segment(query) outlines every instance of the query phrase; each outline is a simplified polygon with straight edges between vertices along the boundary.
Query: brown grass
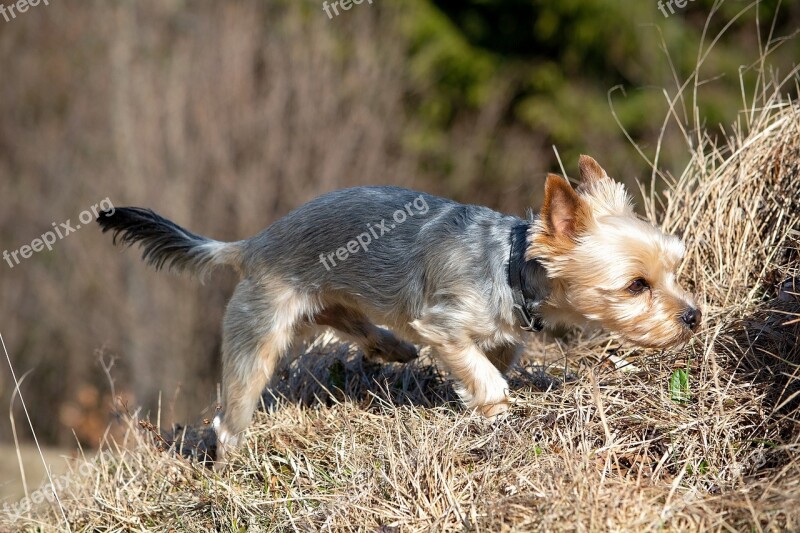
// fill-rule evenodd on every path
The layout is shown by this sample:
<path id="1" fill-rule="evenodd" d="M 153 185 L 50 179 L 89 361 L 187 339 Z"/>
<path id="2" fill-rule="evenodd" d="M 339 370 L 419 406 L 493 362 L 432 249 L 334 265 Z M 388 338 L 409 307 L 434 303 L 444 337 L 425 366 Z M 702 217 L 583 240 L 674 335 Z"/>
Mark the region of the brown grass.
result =
<path id="1" fill-rule="evenodd" d="M 769 84 L 758 105 L 743 115 L 743 126 L 720 147 L 701 135 L 690 166 L 678 179 L 669 178 L 665 198 L 648 197 L 648 210 L 670 231 L 684 233 L 689 246 L 681 277 L 693 283 L 706 311 L 705 327 L 686 348 L 669 352 L 638 351 L 618 346 L 610 337 L 532 338 L 526 358 L 512 375 L 516 405 L 509 418 L 493 424 L 463 411 L 456 401 L 449 381 L 437 371 L 426 355 L 412 365 L 369 366 L 355 350 L 324 337 L 286 370 L 282 383 L 250 430 L 231 470 L 220 476 L 203 466 L 200 455 L 186 457 L 159 450 L 165 443 L 151 431 L 142 431 L 131 416 L 125 440 L 91 462 L 91 476 L 75 476 L 59 494 L 62 506 L 45 504 L 22 516 L 4 517 L 6 526 L 48 530 L 64 528 L 61 508 L 73 530 L 309 530 L 361 531 L 652 530 L 775 531 L 800 529 L 800 432 L 798 428 L 800 297 L 789 285 L 800 282 L 800 202 L 796 187 L 800 176 L 800 106 L 780 98 L 779 84 Z M 676 368 L 689 373 L 689 399 L 677 402 L 668 386 Z"/>
<path id="2" fill-rule="evenodd" d="M 508 418 L 493 424 L 463 411 L 456 401 L 449 380 L 438 372 L 427 355 L 411 365 L 369 366 L 356 350 L 323 337 L 286 370 L 274 397 L 268 397 L 230 471 L 218 476 L 203 465 L 204 447 L 214 443 L 204 432 L 187 431 L 200 452 L 181 455 L 162 449 L 173 441 L 131 415 L 124 439 L 88 462 L 75 461 L 73 476 L 60 480 L 60 504 L 41 504 L 29 512 L 0 514 L 0 529 L 57 530 L 78 530 L 365 531 L 648 530 L 775 531 L 800 529 L 800 432 L 798 428 L 800 339 L 800 106 L 783 98 L 787 84 L 767 81 L 737 127 L 718 143 L 698 128 L 687 134 L 693 159 L 681 177 L 656 176 L 665 183 L 665 194 L 646 197 L 648 216 L 686 238 L 689 253 L 680 273 L 703 301 L 705 328 L 686 347 L 664 353 L 620 347 L 610 336 L 532 337 L 525 360 L 512 372 L 515 406 Z M 689 372 L 688 398 L 676 399 L 668 383 L 677 368 Z"/>

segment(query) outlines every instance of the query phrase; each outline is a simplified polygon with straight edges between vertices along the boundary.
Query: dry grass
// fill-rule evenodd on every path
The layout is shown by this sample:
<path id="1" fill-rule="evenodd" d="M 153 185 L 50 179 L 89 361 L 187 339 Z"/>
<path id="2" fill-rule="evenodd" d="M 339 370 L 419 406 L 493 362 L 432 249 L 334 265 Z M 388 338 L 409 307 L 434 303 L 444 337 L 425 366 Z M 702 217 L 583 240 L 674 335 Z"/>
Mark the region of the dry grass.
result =
<path id="1" fill-rule="evenodd" d="M 610 337 L 532 338 L 526 359 L 512 375 L 517 403 L 510 417 L 493 424 L 464 412 L 455 401 L 451 386 L 425 356 L 411 365 L 368 366 L 357 352 L 330 339 L 321 339 L 285 372 L 279 400 L 267 399 L 268 409 L 259 414 L 232 469 L 220 477 L 202 465 L 202 454 L 186 457 L 159 449 L 165 442 L 132 420 L 125 441 L 93 460 L 89 477 L 76 474 L 60 493 L 61 505 L 43 505 L 21 516 L 5 516 L 0 526 L 48 530 L 65 528 L 61 509 L 73 530 L 367 530 L 371 531 L 526 530 L 675 530 L 767 531 L 800 529 L 800 432 L 798 428 L 800 293 L 800 246 L 800 106 L 780 98 L 779 83 L 765 84 L 763 93 L 722 147 L 702 135 L 693 140 L 693 160 L 681 177 L 668 181 L 661 209 L 652 195 L 647 208 L 670 231 L 686 234 L 689 252 L 681 276 L 693 283 L 706 312 L 705 328 L 688 347 L 669 352 L 637 351 L 617 346 Z M 678 402 L 668 384 L 676 368 L 689 372 L 689 397 Z M 611 354 L 633 364 L 611 364 Z"/>

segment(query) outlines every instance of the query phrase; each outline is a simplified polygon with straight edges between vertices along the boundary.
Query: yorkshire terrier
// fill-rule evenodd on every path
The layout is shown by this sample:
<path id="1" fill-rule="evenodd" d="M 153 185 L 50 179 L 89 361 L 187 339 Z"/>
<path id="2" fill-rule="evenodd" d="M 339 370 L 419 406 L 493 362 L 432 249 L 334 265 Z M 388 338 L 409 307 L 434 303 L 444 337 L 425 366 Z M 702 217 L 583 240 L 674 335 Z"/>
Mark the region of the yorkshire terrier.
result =
<path id="1" fill-rule="evenodd" d="M 612 180 L 593 158 L 581 156 L 579 164 L 581 184 L 574 190 L 564 177 L 547 175 L 543 210 L 528 220 L 410 190 L 393 187 L 356 187 L 326 194 L 298 208 L 250 239 L 226 244 L 198 236 L 144 208 L 120 208 L 100 215 L 97 222 L 124 244 L 141 243 L 144 260 L 158 269 L 165 266 L 199 275 L 220 264 L 235 267 L 242 277 L 228 306 L 223 323 L 223 409 L 213 422 L 221 449 L 236 445 L 240 433 L 248 427 L 263 389 L 270 383 L 279 364 L 298 353 L 297 347 L 325 326 L 357 344 L 368 358 L 407 363 L 418 355 L 413 343 L 431 345 L 439 362 L 458 380 L 458 393 L 466 405 L 490 418 L 509 409 L 508 385 L 502 374 L 516 361 L 526 332 L 556 325 L 599 325 L 637 345 L 666 348 L 687 341 L 700 323 L 701 313 L 691 296 L 677 284 L 675 271 L 684 253 L 684 243 L 637 217 L 623 185 Z"/>

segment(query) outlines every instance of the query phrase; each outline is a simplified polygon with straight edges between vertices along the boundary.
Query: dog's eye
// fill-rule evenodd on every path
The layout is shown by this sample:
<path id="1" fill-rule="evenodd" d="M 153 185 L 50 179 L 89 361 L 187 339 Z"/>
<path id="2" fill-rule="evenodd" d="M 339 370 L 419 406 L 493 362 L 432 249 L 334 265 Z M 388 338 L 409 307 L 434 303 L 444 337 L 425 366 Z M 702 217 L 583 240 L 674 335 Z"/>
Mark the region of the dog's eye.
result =
<path id="1" fill-rule="evenodd" d="M 639 294 L 648 289 L 649 289 L 649 284 L 642 278 L 634 279 L 628 287 L 628 291 L 634 294 Z"/>

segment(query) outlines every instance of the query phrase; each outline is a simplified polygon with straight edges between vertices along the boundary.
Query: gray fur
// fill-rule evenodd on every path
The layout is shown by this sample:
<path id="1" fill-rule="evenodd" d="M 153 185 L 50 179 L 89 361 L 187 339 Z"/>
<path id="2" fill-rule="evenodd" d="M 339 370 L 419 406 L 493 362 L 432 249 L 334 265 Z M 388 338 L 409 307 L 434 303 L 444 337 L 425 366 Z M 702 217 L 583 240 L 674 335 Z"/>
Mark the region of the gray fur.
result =
<path id="1" fill-rule="evenodd" d="M 340 294 L 357 300 L 359 305 L 380 317 L 380 324 L 407 323 L 419 317 L 425 307 L 436 301 L 448 301 L 457 306 L 463 285 L 467 285 L 484 295 L 487 308 L 495 320 L 511 321 L 506 264 L 510 253 L 509 237 L 512 227 L 525 221 L 517 217 L 504 215 L 482 206 L 466 205 L 435 196 L 397 187 L 359 187 L 336 191 L 317 198 L 293 211 L 244 243 L 243 259 L 245 276 L 257 279 L 273 276 L 291 277 L 298 288 L 313 293 Z M 341 247 L 383 220 L 393 222 L 392 213 L 421 197 L 429 208 L 426 214 L 416 214 L 394 228 L 380 238 L 371 243 L 367 252 L 361 250 L 327 270 L 318 257 Z M 543 272 L 532 282 L 536 286 L 546 279 Z"/>
<path id="2" fill-rule="evenodd" d="M 150 212 L 121 207 L 103 226 L 123 235 L 124 243 L 142 242 L 146 258 L 157 267 L 166 264 L 189 270 L 204 270 L 209 264 L 228 263 L 238 267 L 243 277 L 229 304 L 224 323 L 223 348 L 223 417 L 217 424 L 222 442 L 236 442 L 236 435 L 247 427 L 261 389 L 269 383 L 279 362 L 320 326 L 331 326 L 360 344 L 368 355 L 404 361 L 414 356 L 414 347 L 373 324 L 384 324 L 408 341 L 435 345 L 442 361 L 463 384 L 462 396 L 473 408 L 499 401 L 492 389 L 502 388 L 503 380 L 485 384 L 478 368 L 486 362 L 504 371 L 515 361 L 522 338 L 512 310 L 513 296 L 507 280 L 512 227 L 533 222 L 498 213 L 485 207 L 461 204 L 431 195 L 395 187 L 359 187 L 329 193 L 299 207 L 251 239 L 228 245 L 198 237 Z M 543 267 L 530 260 L 522 271 L 529 286 L 535 288 L 538 300 L 546 298 L 549 285 Z M 353 242 L 365 242 L 364 233 L 370 233 L 370 242 L 343 260 L 329 255 Z M 392 217 L 398 211 L 405 211 L 406 220 L 398 224 Z M 379 236 L 382 219 L 388 232 Z"/>

